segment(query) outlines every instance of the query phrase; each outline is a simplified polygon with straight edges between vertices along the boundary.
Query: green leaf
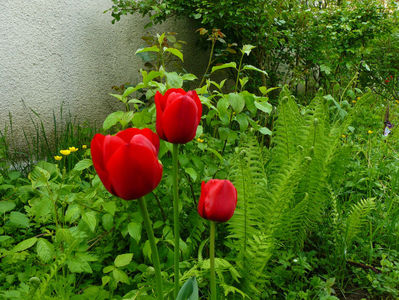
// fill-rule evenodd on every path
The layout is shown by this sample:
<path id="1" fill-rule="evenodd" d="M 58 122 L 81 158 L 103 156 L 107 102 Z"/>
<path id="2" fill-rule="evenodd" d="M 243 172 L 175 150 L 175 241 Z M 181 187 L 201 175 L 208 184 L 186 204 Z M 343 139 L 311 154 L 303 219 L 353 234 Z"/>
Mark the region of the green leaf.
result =
<path id="1" fill-rule="evenodd" d="M 111 127 L 115 125 L 120 121 L 123 116 L 124 112 L 122 111 L 117 111 L 108 115 L 104 121 L 103 125 L 103 129 L 106 130 L 110 129 Z"/>
<path id="2" fill-rule="evenodd" d="M 102 204 L 105 211 L 111 214 L 112 215 L 114 215 L 116 210 L 116 205 L 115 201 L 110 201 L 106 202 Z"/>
<path id="3" fill-rule="evenodd" d="M 107 213 L 102 216 L 102 224 L 105 230 L 110 231 L 112 229 L 113 225 L 113 216 L 111 214 Z"/>
<path id="4" fill-rule="evenodd" d="M 321 65 L 320 66 L 320 71 L 325 73 L 327 75 L 331 74 L 331 68 L 323 64 Z"/>
<path id="5" fill-rule="evenodd" d="M 142 48 L 137 49 L 137 52 L 136 50 L 135 55 L 140 53 L 147 52 L 159 52 L 160 50 L 158 46 L 154 45 L 155 46 Z"/>
<path id="6" fill-rule="evenodd" d="M 183 84 L 183 78 L 175 72 L 165 72 L 166 78 L 167 78 L 167 82 L 170 88 L 181 88 Z"/>
<path id="7" fill-rule="evenodd" d="M 248 125 L 248 119 L 247 115 L 243 114 L 238 114 L 240 115 L 237 115 L 235 119 L 239 123 L 240 127 L 240 131 L 245 131 L 247 129 Z"/>
<path id="8" fill-rule="evenodd" d="M 50 242 L 45 239 L 41 238 L 42 239 L 39 239 L 36 245 L 36 249 L 38 256 L 42 262 L 47 263 L 51 261 L 53 257 L 54 253 L 54 247 Z"/>
<path id="9" fill-rule="evenodd" d="M 242 53 L 247 55 L 248 57 L 249 55 L 252 50 L 252 49 L 256 48 L 255 46 L 248 44 L 247 45 L 243 45 L 243 48 L 239 50 L 242 52 Z"/>
<path id="10" fill-rule="evenodd" d="M 95 230 L 97 222 L 96 217 L 96 213 L 92 211 L 90 211 L 83 214 L 82 219 L 89 227 L 89 228 L 93 233 Z"/>
<path id="11" fill-rule="evenodd" d="M 271 130 L 265 127 L 261 127 L 260 129 L 259 127 L 259 132 L 265 135 L 272 135 L 272 131 L 269 131 Z"/>
<path id="12" fill-rule="evenodd" d="M 114 261 L 115 266 L 118 267 L 122 267 L 127 265 L 131 262 L 133 255 L 133 253 L 125 253 L 127 254 L 122 254 L 117 256 Z"/>
<path id="13" fill-rule="evenodd" d="M 10 211 L 14 209 L 16 205 L 14 202 L 5 200 L 6 201 L 0 201 L 0 214 L 4 214 L 6 212 Z"/>
<path id="14" fill-rule="evenodd" d="M 198 285 L 195 277 L 192 277 L 186 281 L 180 290 L 177 296 L 176 300 L 198 300 L 199 298 Z"/>
<path id="15" fill-rule="evenodd" d="M 124 96 L 123 98 L 123 95 L 117 94 L 109 94 L 112 96 L 124 103 L 126 103 L 126 99 L 127 100 Z"/>
<path id="16" fill-rule="evenodd" d="M 233 109 L 236 113 L 237 114 L 241 112 L 245 106 L 245 100 L 243 96 L 239 94 L 235 93 L 231 93 L 227 95 L 227 98 L 229 102 Z"/>
<path id="17" fill-rule="evenodd" d="M 245 65 L 243 68 L 243 70 L 249 70 L 256 71 L 262 73 L 267 76 L 268 75 L 266 71 L 260 69 L 252 65 Z"/>
<path id="18" fill-rule="evenodd" d="M 30 248 L 31 247 L 36 243 L 38 239 L 36 237 L 32 237 L 17 244 L 12 250 L 14 252 L 18 252 L 23 251 Z"/>
<path id="19" fill-rule="evenodd" d="M 135 87 L 128 87 L 124 92 L 122 96 L 124 98 L 126 98 L 131 94 L 136 91 L 144 87 L 144 83 L 140 83 Z"/>
<path id="20" fill-rule="evenodd" d="M 194 74 L 189 73 L 187 74 L 182 75 L 182 78 L 183 80 L 192 81 L 196 79 L 197 79 L 197 75 L 196 77 Z"/>
<path id="21" fill-rule="evenodd" d="M 74 222 L 79 218 L 80 214 L 80 207 L 76 204 L 70 204 L 67 209 L 65 213 L 65 221 L 69 223 L 73 223 Z"/>
<path id="22" fill-rule="evenodd" d="M 183 60 L 183 56 L 182 51 L 181 53 L 178 49 L 174 48 L 164 48 L 164 51 L 168 52 L 176 56 L 182 61 L 185 61 Z"/>
<path id="23" fill-rule="evenodd" d="M 103 273 L 108 273 L 114 270 L 116 268 L 112 265 L 108 266 L 103 269 Z"/>
<path id="24" fill-rule="evenodd" d="M 26 228 L 29 227 L 29 219 L 25 214 L 18 212 L 14 212 L 14 211 L 10 213 L 10 218 L 9 220 L 12 224 L 17 226 L 18 227 Z"/>
<path id="25" fill-rule="evenodd" d="M 136 241 L 138 244 L 141 238 L 142 226 L 142 224 L 137 222 L 130 222 L 128 225 L 128 232 L 131 237 L 136 240 Z"/>
<path id="26" fill-rule="evenodd" d="M 184 169 L 186 173 L 190 176 L 193 181 L 195 182 L 198 177 L 198 175 L 196 171 L 192 168 L 186 168 Z"/>
<path id="27" fill-rule="evenodd" d="M 50 178 L 50 173 L 46 170 L 38 166 L 34 166 L 36 167 L 29 173 L 28 178 L 31 180 L 33 189 L 34 188 L 38 188 L 39 187 L 46 186 L 47 183 Z"/>
<path id="28" fill-rule="evenodd" d="M 80 161 L 75 165 L 75 166 L 73 170 L 78 171 L 82 171 L 92 166 L 93 164 L 92 160 L 90 159 L 84 159 Z"/>
<path id="29" fill-rule="evenodd" d="M 255 101 L 254 103 L 257 108 L 262 111 L 268 114 L 272 111 L 272 105 L 270 103 L 266 102 L 261 102 Z"/>
<path id="30" fill-rule="evenodd" d="M 121 270 L 118 269 L 114 269 L 112 272 L 114 278 L 116 282 L 129 283 L 129 278 L 125 272 Z"/>
<path id="31" fill-rule="evenodd" d="M 211 74 L 212 73 L 218 70 L 228 68 L 235 68 L 236 70 L 236 63 L 234 62 L 229 62 L 231 63 L 226 63 L 221 65 L 215 66 L 212 68 Z"/>
<path id="32" fill-rule="evenodd" d="M 165 32 L 161 34 L 162 35 L 157 34 L 158 40 L 159 45 L 161 46 L 163 44 L 165 37 Z"/>

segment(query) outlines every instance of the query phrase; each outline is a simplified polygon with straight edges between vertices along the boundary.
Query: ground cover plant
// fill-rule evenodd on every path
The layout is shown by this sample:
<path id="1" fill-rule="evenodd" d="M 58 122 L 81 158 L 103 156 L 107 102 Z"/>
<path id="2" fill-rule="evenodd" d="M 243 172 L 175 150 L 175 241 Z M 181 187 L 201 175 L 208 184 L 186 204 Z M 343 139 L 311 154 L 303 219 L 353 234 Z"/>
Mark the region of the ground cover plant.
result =
<path id="1" fill-rule="evenodd" d="M 349 299 L 396 299 L 399 295 L 399 130 L 399 101 L 396 97 L 397 77 L 384 78 L 382 83 L 370 82 L 368 87 L 360 83 L 360 76 L 352 76 L 347 82 L 335 76 L 346 75 L 338 71 L 325 79 L 324 89 L 317 86 L 313 92 L 299 96 L 291 84 L 264 85 L 257 75 L 270 76 L 263 68 L 250 62 L 259 45 L 237 44 L 238 61 L 217 62 L 216 43 L 225 36 L 222 29 L 200 29 L 207 37 L 212 48 L 207 69 L 201 79 L 175 66 L 185 58 L 173 34 L 160 34 L 147 40 L 149 44 L 135 52 L 145 61 L 146 69 L 141 69 L 142 81 L 121 87 L 114 96 L 121 104 L 121 110 L 111 113 L 104 121 L 102 129 L 88 140 L 79 129 L 68 131 L 68 137 L 40 161 L 33 163 L 28 175 L 10 166 L 6 134 L 2 135 L 0 187 L 0 298 L 9 299 Z M 215 74 L 222 76 L 222 80 L 213 79 Z"/>

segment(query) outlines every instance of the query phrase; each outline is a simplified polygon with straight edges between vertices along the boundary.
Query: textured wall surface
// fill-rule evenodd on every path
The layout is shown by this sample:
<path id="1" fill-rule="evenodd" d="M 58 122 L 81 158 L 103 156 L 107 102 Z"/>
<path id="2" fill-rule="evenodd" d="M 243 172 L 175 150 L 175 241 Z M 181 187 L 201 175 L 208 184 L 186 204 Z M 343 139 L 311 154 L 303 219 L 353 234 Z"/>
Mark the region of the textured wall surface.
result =
<path id="1" fill-rule="evenodd" d="M 143 29 L 145 22 L 139 15 L 125 17 L 119 22 L 113 25 L 111 15 L 102 13 L 113 4 L 109 0 L 0 0 L 0 130 L 8 120 L 8 115 L 11 111 L 14 126 L 27 128 L 31 126 L 22 102 L 37 112 L 49 125 L 53 110 L 58 111 L 61 103 L 82 121 L 101 123 L 107 114 L 115 108 L 115 100 L 109 94 L 113 85 L 119 85 L 125 82 L 136 82 L 140 79 L 138 70 L 142 67 L 142 60 L 134 54 L 136 49 L 144 45 L 140 37 L 147 32 L 153 33 L 167 31 L 178 31 L 178 38 L 188 42 L 184 49 L 186 67 L 190 72 L 199 73 L 205 69 L 206 57 L 199 59 L 195 49 L 195 41 L 197 36 L 194 32 L 195 26 L 185 20 L 172 21 L 148 30 Z"/>

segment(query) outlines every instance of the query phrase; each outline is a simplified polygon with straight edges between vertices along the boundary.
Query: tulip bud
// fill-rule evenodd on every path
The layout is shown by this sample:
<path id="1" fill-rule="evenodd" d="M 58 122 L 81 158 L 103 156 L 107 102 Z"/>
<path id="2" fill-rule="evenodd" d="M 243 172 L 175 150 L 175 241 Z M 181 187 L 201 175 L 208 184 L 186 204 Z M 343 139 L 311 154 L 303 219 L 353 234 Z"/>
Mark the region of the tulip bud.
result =
<path id="1" fill-rule="evenodd" d="M 237 204 L 237 191 L 233 184 L 228 180 L 212 179 L 206 183 L 202 181 L 201 192 L 201 196 L 198 205 L 198 212 L 200 216 L 206 219 L 219 222 L 225 222 L 229 220 L 233 215 Z"/>
<path id="2" fill-rule="evenodd" d="M 171 143 L 178 144 L 184 144 L 192 140 L 195 136 L 202 114 L 202 107 L 200 99 L 195 91 L 190 91 L 186 93 L 183 89 L 170 89 L 163 95 L 157 92 L 155 96 L 156 112 L 156 131 L 160 138 Z"/>

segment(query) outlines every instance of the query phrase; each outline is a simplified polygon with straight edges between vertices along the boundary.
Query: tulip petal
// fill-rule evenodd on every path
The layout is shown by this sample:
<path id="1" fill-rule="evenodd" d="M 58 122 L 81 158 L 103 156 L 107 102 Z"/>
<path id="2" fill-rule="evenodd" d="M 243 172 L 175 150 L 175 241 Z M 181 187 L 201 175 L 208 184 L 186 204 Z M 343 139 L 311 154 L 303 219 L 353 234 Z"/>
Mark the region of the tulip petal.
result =
<path id="1" fill-rule="evenodd" d="M 140 134 L 141 135 L 145 136 L 152 144 L 155 148 L 157 156 L 159 150 L 160 144 L 158 136 L 150 129 L 148 128 L 141 129 L 135 128 L 128 128 L 116 134 L 116 136 L 117 136 L 123 139 L 126 143 L 130 143 L 133 137 Z"/>
<path id="2" fill-rule="evenodd" d="M 197 106 L 192 98 L 185 96 L 180 96 L 167 106 L 163 114 L 162 118 L 162 122 L 163 132 L 167 140 L 172 143 L 179 143 L 183 144 L 188 142 L 192 140 L 195 136 L 198 123 L 197 119 L 198 111 Z"/>
<path id="3" fill-rule="evenodd" d="M 156 114 L 156 131 L 158 135 L 161 139 L 166 140 L 165 134 L 164 134 L 162 126 L 163 125 L 162 122 L 163 110 L 165 105 L 166 99 L 157 91 L 155 95 Z"/>
<path id="4" fill-rule="evenodd" d="M 196 91 L 194 90 L 187 92 L 187 96 L 191 97 L 195 102 L 197 106 L 198 112 L 197 111 L 198 121 L 197 119 L 198 124 L 197 125 L 199 124 L 202 116 L 202 104 L 200 100 Z"/>
<path id="5" fill-rule="evenodd" d="M 206 186 L 204 181 L 202 181 L 201 186 L 201 193 L 200 198 L 198 204 L 198 213 L 199 213 L 201 217 L 206 218 L 205 207 L 205 201 L 207 193 L 207 191 Z"/>
<path id="6" fill-rule="evenodd" d="M 150 148 L 141 144 L 136 144 L 137 139 L 143 141 L 139 135 L 133 143 L 126 144 L 115 152 L 106 164 L 106 168 L 108 172 L 111 183 L 116 195 L 126 200 L 136 199 L 152 191 L 160 182 L 162 175 L 162 166 L 159 162 L 152 148 Z"/>

